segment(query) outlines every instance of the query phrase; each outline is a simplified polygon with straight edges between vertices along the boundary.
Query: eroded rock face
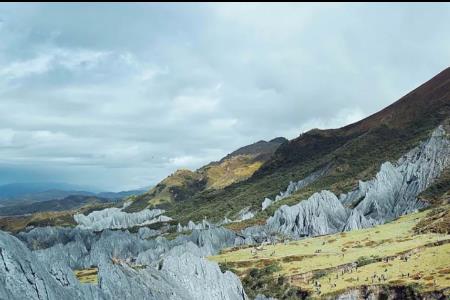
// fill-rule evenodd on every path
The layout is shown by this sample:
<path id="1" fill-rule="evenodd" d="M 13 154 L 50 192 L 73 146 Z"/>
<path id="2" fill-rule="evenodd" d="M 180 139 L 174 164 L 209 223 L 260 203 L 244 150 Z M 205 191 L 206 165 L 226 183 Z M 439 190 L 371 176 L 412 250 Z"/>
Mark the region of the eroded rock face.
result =
<path id="1" fill-rule="evenodd" d="M 399 216 L 424 207 L 426 204 L 417 199 L 418 194 L 424 190 L 441 174 L 445 167 L 449 165 L 450 161 L 450 142 L 447 138 L 443 127 L 439 126 L 432 134 L 430 139 L 401 157 L 395 165 L 388 162 L 384 163 L 374 179 L 366 183 L 360 184 L 360 188 L 355 192 L 360 195 L 360 199 L 355 208 L 360 211 L 362 215 L 376 220 L 389 221 Z M 343 202 L 351 205 L 355 203 L 353 199 L 348 200 L 344 197 Z"/>
<path id="2" fill-rule="evenodd" d="M 78 228 L 71 229 L 51 228 L 37 228 L 29 232 L 20 234 L 21 241 L 5 233 L 0 232 L 0 247 L 2 256 L 0 256 L 0 299 L 22 299 L 23 295 L 31 295 L 26 299 L 247 299 L 239 279 L 230 272 L 222 273 L 217 264 L 206 260 L 204 256 L 214 254 L 220 249 L 234 245 L 236 234 L 223 228 L 215 228 L 207 230 L 194 230 L 189 236 L 182 236 L 170 241 L 161 237 L 151 240 L 141 238 L 142 233 L 132 234 L 126 231 L 112 231 L 108 230 L 98 233 Z M 71 270 L 87 268 L 95 265 L 99 268 L 98 285 L 80 284 Z M 32 247 L 41 238 L 48 234 L 53 235 L 32 252 L 22 243 Z"/>
<path id="3" fill-rule="evenodd" d="M 65 285 L 70 287 L 69 282 L 74 279 L 73 277 L 60 283 L 54 277 L 50 275 L 45 263 L 40 262 L 25 246 L 25 245 L 16 238 L 10 235 L 0 231 L 0 299 L 73 299 L 77 297 L 77 293 L 71 288 L 66 288 L 62 286 Z"/>
<path id="4" fill-rule="evenodd" d="M 262 203 L 262 210 L 264 210 L 268 207 L 275 202 L 279 201 L 290 196 L 297 191 L 313 183 L 328 172 L 329 166 L 323 168 L 296 182 L 291 181 L 285 191 L 280 192 L 275 198 L 274 200 L 266 197 Z"/>
<path id="5" fill-rule="evenodd" d="M 269 218 L 266 225 L 270 230 L 294 237 L 310 236 L 334 233 L 339 231 L 365 228 L 390 221 L 402 215 L 413 212 L 427 205 L 416 197 L 431 184 L 441 174 L 445 167 L 450 166 L 450 142 L 443 127 L 441 126 L 434 131 L 429 139 L 403 156 L 394 164 L 387 162 L 382 165 L 375 178 L 366 182 L 360 181 L 358 188 L 337 198 L 333 193 L 326 191 L 313 194 L 309 199 L 305 200 L 294 206 L 282 206 L 275 213 L 273 217 Z"/>
<path id="6" fill-rule="evenodd" d="M 266 226 L 272 231 L 276 231 L 288 236 L 296 237 L 313 236 L 339 232 L 345 226 L 350 212 L 346 209 L 335 195 L 327 190 L 322 192 L 313 194 L 308 200 L 299 203 L 293 206 L 284 205 L 277 210 L 274 215 L 267 220 Z"/>
<path id="7" fill-rule="evenodd" d="M 74 218 L 78 225 L 82 229 L 88 229 L 96 231 L 99 231 L 107 229 L 122 229 L 131 228 L 137 226 L 142 226 L 160 222 L 167 222 L 172 220 L 172 218 L 162 215 L 165 210 L 157 209 L 150 210 L 146 209 L 135 213 L 129 213 L 122 211 L 122 208 L 108 208 L 103 210 L 93 212 L 86 216 L 82 214 L 75 215 Z"/>
<path id="8" fill-rule="evenodd" d="M 218 265 L 200 258 L 195 254 L 197 250 L 195 245 L 191 244 L 184 244 L 174 248 L 168 253 L 167 257 L 163 260 L 161 270 L 170 276 L 172 280 L 179 283 L 179 285 L 187 291 L 189 296 L 188 299 L 203 299 L 207 300 L 212 299 L 247 299 L 247 298 L 239 279 L 236 275 L 228 271 L 222 273 Z"/>
<path id="9" fill-rule="evenodd" d="M 202 220 L 204 221 L 200 222 L 197 224 L 191 220 L 190 220 L 186 226 L 182 226 L 179 222 L 178 224 L 177 227 L 177 232 L 185 232 L 195 230 L 201 230 L 208 229 L 213 227 L 215 226 L 211 224 L 206 220 Z"/>
<path id="10" fill-rule="evenodd" d="M 250 210 L 251 207 L 249 206 L 244 208 L 238 212 L 238 216 L 237 221 L 242 221 L 247 220 L 253 218 L 255 214 Z"/>

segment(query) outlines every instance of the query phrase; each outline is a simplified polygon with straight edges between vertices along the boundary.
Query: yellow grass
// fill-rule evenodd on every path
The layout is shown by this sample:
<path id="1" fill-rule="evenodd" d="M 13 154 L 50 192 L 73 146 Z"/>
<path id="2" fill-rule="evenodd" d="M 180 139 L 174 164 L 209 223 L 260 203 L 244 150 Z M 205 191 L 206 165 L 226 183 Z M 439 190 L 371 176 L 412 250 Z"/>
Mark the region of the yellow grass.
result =
<path id="1" fill-rule="evenodd" d="M 165 187 L 158 191 L 158 186 L 152 189 L 149 193 L 153 195 L 148 204 L 153 206 L 172 202 L 174 197 L 171 191 L 174 187 L 181 188 L 186 187 L 195 182 L 206 180 L 206 189 L 221 189 L 234 183 L 248 178 L 261 167 L 263 161 L 255 161 L 254 156 L 248 155 L 237 155 L 218 163 L 212 163 L 194 172 L 186 169 L 177 170 L 174 174 L 170 175 L 161 182 Z"/>
<path id="2" fill-rule="evenodd" d="M 213 261 L 224 263 L 233 268 L 242 276 L 251 268 L 259 268 L 272 262 L 279 262 L 282 270 L 278 273 L 292 278 L 292 283 L 305 289 L 312 289 L 312 285 L 305 279 L 321 272 L 330 274 L 319 280 L 323 282 L 321 290 L 322 294 L 368 283 L 364 281 L 370 272 L 377 272 L 381 275 L 380 270 L 388 269 L 389 282 L 402 279 L 398 269 L 408 270 L 412 273 L 422 272 L 424 276 L 416 282 L 426 285 L 425 289 L 439 289 L 450 286 L 450 274 L 439 278 L 436 282 L 436 286 L 429 286 L 430 282 L 422 278 L 428 276 L 442 268 L 450 267 L 450 245 L 446 245 L 424 248 L 425 245 L 436 242 L 450 240 L 450 235 L 429 233 L 425 234 L 414 234 L 413 228 L 429 211 L 404 216 L 390 223 L 372 228 L 306 239 L 289 243 L 264 246 L 264 250 L 258 251 L 256 257 L 251 253 L 252 248 L 230 251 L 225 250 L 221 255 L 210 257 Z M 401 264 L 400 259 L 395 259 L 392 266 L 385 266 L 381 263 L 373 263 L 359 268 L 358 282 L 353 273 L 332 283 L 338 284 L 331 289 L 328 276 L 335 278 L 336 268 L 340 268 L 344 265 L 356 262 L 360 257 L 377 258 L 396 256 L 409 251 L 413 249 L 419 249 L 419 254 L 415 255 L 407 263 Z M 416 281 L 405 281 L 405 285 Z M 355 278 L 354 282 L 350 279 L 351 275 Z"/>
<path id="3" fill-rule="evenodd" d="M 254 161 L 253 157 L 249 155 L 239 155 L 230 158 L 222 162 L 223 163 L 208 166 L 205 168 L 206 172 L 207 180 L 207 187 L 211 189 L 218 189 L 223 188 L 234 183 L 248 178 L 261 167 L 262 163 L 261 161 Z"/>
<path id="4" fill-rule="evenodd" d="M 98 268 L 87 268 L 89 269 L 74 270 L 75 275 L 77 278 L 81 283 L 98 284 Z"/>
<path id="5" fill-rule="evenodd" d="M 328 273 L 327 275 L 319 279 L 322 293 L 332 293 L 365 284 L 386 284 L 399 285 L 420 284 L 422 291 L 441 290 L 450 287 L 450 244 L 433 247 L 428 247 L 414 253 L 406 262 L 399 258 L 395 258 L 387 262 L 379 262 L 366 265 L 343 275 L 340 270 Z M 293 284 L 312 290 L 313 290 L 313 281 L 307 283 L 293 280 Z M 379 280 L 382 274 L 387 280 Z M 372 277 L 374 274 L 378 276 L 372 281 Z"/>

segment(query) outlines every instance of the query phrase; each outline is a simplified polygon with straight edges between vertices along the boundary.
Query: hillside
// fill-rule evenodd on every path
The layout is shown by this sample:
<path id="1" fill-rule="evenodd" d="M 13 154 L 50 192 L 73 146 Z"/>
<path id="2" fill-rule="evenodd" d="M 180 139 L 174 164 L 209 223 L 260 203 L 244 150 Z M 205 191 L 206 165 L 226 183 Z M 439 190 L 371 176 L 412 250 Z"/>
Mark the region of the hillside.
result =
<path id="1" fill-rule="evenodd" d="M 428 233 L 416 234 L 416 227 L 422 224 L 433 211 L 428 210 L 423 212 L 402 217 L 391 223 L 371 228 L 273 245 L 267 245 L 260 248 L 224 249 L 219 256 L 210 257 L 211 260 L 219 262 L 223 269 L 230 269 L 241 277 L 247 292 L 252 296 L 262 292 L 267 296 L 280 297 L 285 291 L 279 289 L 276 279 L 281 277 L 294 287 L 307 292 L 314 298 L 338 295 L 348 290 L 362 288 L 369 285 L 382 287 L 416 285 L 418 290 L 422 295 L 431 291 L 444 291 L 449 296 L 450 276 L 450 234 Z M 267 274 L 262 275 L 260 270 L 272 266 Z M 448 214 L 449 206 L 444 208 Z"/>
<path id="2" fill-rule="evenodd" d="M 199 221 L 205 217 L 217 221 L 224 216 L 231 217 L 247 206 L 258 209 L 265 197 L 273 197 L 288 186 L 289 182 L 299 180 L 316 171 L 327 168 L 327 173 L 313 183 L 261 213 L 251 222 L 255 223 L 266 218 L 278 207 L 283 204 L 293 204 L 323 189 L 327 189 L 337 194 L 351 190 L 357 185 L 358 180 L 367 180 L 373 176 L 384 161 L 395 161 L 426 138 L 430 132 L 450 116 L 450 67 L 396 102 L 377 113 L 353 124 L 337 129 L 322 130 L 316 129 L 304 133 L 297 138 L 281 145 L 270 159 L 266 162 L 248 179 L 228 186 L 221 190 L 205 190 L 196 194 L 190 201 L 186 201 L 170 209 L 170 215 L 184 222 L 191 220 Z"/>
<path id="3" fill-rule="evenodd" d="M 133 203 L 128 207 L 128 211 L 137 211 L 148 206 L 153 207 L 168 207 L 175 203 L 189 200 L 204 191 L 210 191 L 221 190 L 228 186 L 246 179 L 253 175 L 273 154 L 280 145 L 288 141 L 284 138 L 279 137 L 269 141 L 259 141 L 253 144 L 242 147 L 226 156 L 219 161 L 210 163 L 194 171 L 184 169 L 178 170 L 160 182 L 156 186 L 146 193 L 133 199 Z"/>

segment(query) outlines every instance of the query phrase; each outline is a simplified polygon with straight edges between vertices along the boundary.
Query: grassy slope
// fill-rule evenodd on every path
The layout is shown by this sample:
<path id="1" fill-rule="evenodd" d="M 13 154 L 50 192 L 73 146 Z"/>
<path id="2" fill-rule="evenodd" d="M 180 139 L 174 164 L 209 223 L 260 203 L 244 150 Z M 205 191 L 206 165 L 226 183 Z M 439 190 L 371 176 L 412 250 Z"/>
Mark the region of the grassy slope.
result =
<path id="1" fill-rule="evenodd" d="M 217 164 L 211 164 L 200 171 L 204 173 L 207 179 L 207 189 L 221 189 L 234 183 L 244 180 L 248 178 L 262 166 L 263 161 L 259 160 L 255 160 L 255 157 L 248 155 L 239 155 L 230 158 L 221 162 Z"/>
<path id="2" fill-rule="evenodd" d="M 279 271 L 274 273 L 273 281 L 280 275 L 288 278 L 291 285 L 296 286 L 304 290 L 313 291 L 313 281 L 307 281 L 315 276 L 322 286 L 321 290 L 322 294 L 330 294 L 350 288 L 372 283 L 370 277 L 368 282 L 364 280 L 375 273 L 379 276 L 384 273 L 388 280 L 379 282 L 377 278 L 375 284 L 397 284 L 401 285 L 418 284 L 421 290 L 426 291 L 431 289 L 438 290 L 450 287 L 450 244 L 431 246 L 430 244 L 441 241 L 450 241 L 450 235 L 430 233 L 422 234 L 416 234 L 414 228 L 422 219 L 427 217 L 428 211 L 402 217 L 391 223 L 372 228 L 290 242 L 286 244 L 280 244 L 264 246 L 264 250 L 258 251 L 257 255 L 253 255 L 250 248 L 237 250 L 229 249 L 219 255 L 208 258 L 235 270 L 241 278 L 246 278 L 253 268 L 260 268 L 275 263 L 281 267 Z M 342 267 L 358 261 L 368 263 L 350 273 L 346 273 L 342 277 Z M 407 262 L 402 261 L 398 256 L 413 250 L 413 254 Z M 396 257 L 387 263 L 376 261 L 385 257 Z M 400 276 L 402 272 L 405 274 L 410 273 L 410 278 Z M 434 283 L 430 278 L 436 278 L 436 286 Z M 336 283 L 336 288 L 330 285 Z M 317 249 L 322 252 L 316 254 Z"/>
<path id="3" fill-rule="evenodd" d="M 205 190 L 211 191 L 212 190 L 222 189 L 232 184 L 249 178 L 256 170 L 260 168 L 263 162 L 252 155 L 237 155 L 216 163 L 212 163 L 194 172 L 187 170 L 178 170 L 173 174 L 169 176 L 148 192 L 135 198 L 132 205 L 127 208 L 128 211 L 138 211 L 146 207 L 158 207 L 167 208 L 172 206 L 179 202 L 187 200 L 193 197 L 198 193 Z"/>
<path id="4" fill-rule="evenodd" d="M 393 129 L 383 126 L 345 142 L 338 142 L 333 149 L 324 149 L 305 153 L 305 159 L 300 163 L 286 167 L 280 167 L 273 171 L 262 175 L 256 175 L 248 180 L 230 186 L 222 190 L 205 191 L 196 195 L 191 201 L 183 202 L 169 211 L 169 215 L 182 221 L 195 220 L 200 220 L 205 216 L 216 221 L 227 215 L 231 216 L 248 205 L 259 209 L 264 197 L 273 197 L 280 191 L 285 189 L 291 180 L 299 180 L 316 170 L 328 164 L 332 165 L 329 174 L 320 179 L 310 186 L 301 190 L 295 195 L 277 203 L 269 209 L 259 214 L 257 218 L 264 219 L 282 204 L 293 204 L 308 197 L 315 192 L 324 189 L 328 189 L 336 193 L 347 192 L 357 185 L 358 180 L 366 180 L 375 175 L 382 163 L 388 160 L 395 161 L 403 154 L 415 146 L 422 140 L 426 139 L 430 132 L 438 123 L 430 120 L 422 126 L 416 127 L 417 131 L 409 129 Z"/>

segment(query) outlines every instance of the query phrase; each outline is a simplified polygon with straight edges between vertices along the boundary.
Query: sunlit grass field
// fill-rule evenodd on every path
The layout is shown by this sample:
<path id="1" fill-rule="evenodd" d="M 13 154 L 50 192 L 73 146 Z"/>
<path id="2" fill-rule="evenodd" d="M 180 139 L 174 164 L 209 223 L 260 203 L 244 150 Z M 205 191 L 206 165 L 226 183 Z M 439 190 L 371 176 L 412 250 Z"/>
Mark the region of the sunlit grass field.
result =
<path id="1" fill-rule="evenodd" d="M 450 287 L 450 244 L 446 244 L 450 239 L 450 234 L 437 234 L 433 233 L 417 234 L 413 229 L 418 222 L 425 217 L 429 211 L 404 216 L 390 223 L 366 229 L 312 238 L 273 245 L 265 245 L 262 250 L 255 251 L 252 247 L 236 250 L 226 249 L 221 254 L 208 258 L 236 271 L 242 277 L 246 276 L 251 268 L 261 268 L 276 262 L 281 268 L 274 274 L 274 278 L 280 275 L 288 277 L 291 284 L 310 291 L 317 296 L 319 289 L 321 295 L 333 293 L 362 285 L 381 284 L 390 284 L 403 285 L 416 284 L 418 288 L 424 291 L 435 290 L 442 290 Z M 314 287 L 320 284 L 320 289 Z M 356 270 L 355 265 L 360 265 Z M 406 256 L 407 260 L 401 260 Z"/>

